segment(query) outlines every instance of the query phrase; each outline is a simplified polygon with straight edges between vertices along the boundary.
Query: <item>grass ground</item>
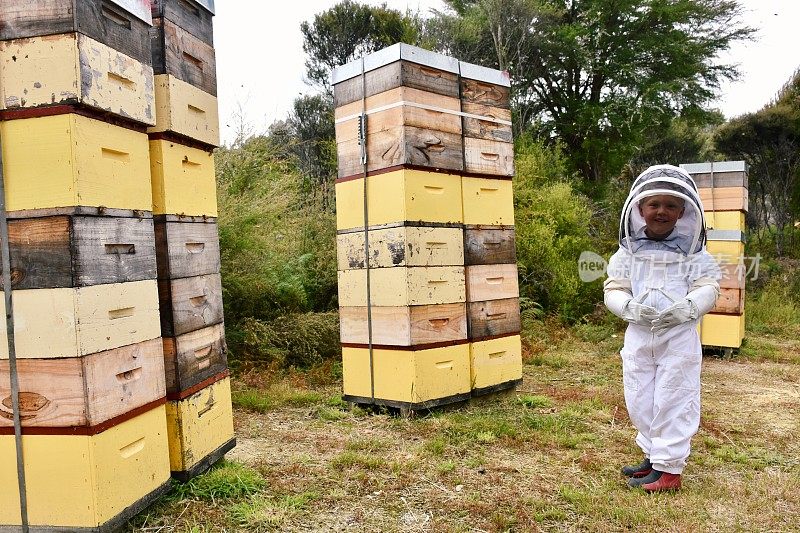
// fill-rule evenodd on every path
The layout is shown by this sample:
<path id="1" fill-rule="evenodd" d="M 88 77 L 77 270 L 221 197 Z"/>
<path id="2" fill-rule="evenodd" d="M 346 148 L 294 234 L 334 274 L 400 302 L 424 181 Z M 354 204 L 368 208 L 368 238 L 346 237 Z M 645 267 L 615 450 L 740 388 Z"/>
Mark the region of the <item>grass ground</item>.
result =
<path id="1" fill-rule="evenodd" d="M 800 342 L 796 336 L 753 334 L 736 359 L 704 358 L 701 429 L 695 438 L 682 493 L 654 496 L 627 489 L 618 466 L 640 459 L 624 405 L 618 355 L 622 337 L 602 328 L 583 327 L 571 330 L 542 327 L 543 341 L 526 354 L 523 383 L 516 392 L 488 397 L 407 420 L 342 404 L 335 368 L 320 368 L 314 373 L 279 377 L 255 373 L 242 373 L 234 382 L 235 421 L 238 444 L 223 464 L 186 485 L 180 486 L 130 524 L 129 532 L 294 531 L 618 531 L 631 529 L 677 531 L 796 531 L 800 522 Z"/>

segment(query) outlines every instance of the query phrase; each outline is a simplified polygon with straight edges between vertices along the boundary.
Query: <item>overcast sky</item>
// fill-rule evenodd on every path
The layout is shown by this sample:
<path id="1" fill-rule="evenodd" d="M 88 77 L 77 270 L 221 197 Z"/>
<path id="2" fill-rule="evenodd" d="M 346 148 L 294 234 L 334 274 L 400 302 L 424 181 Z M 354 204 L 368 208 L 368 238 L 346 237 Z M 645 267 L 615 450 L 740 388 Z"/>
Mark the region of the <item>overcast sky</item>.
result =
<path id="1" fill-rule="evenodd" d="M 313 20 L 314 15 L 335 5 L 335 0 L 291 0 L 287 3 L 252 1 L 221 0 L 217 2 L 217 11 L 214 23 L 222 143 L 230 144 L 242 119 L 253 134 L 263 132 L 276 120 L 285 118 L 295 96 L 314 91 L 303 82 L 305 56 L 302 49 L 301 22 Z M 728 118 L 756 110 L 769 101 L 800 65 L 800 31 L 796 28 L 800 15 L 800 0 L 742 0 L 747 12 L 746 22 L 759 30 L 756 41 L 735 46 L 724 60 L 739 64 L 742 74 L 741 81 L 725 86 L 717 105 Z M 408 8 L 426 13 L 432 8 L 443 8 L 442 0 L 385 0 L 388 7 L 404 11 Z M 381 1 L 361 1 L 373 5 L 380 5 Z"/>

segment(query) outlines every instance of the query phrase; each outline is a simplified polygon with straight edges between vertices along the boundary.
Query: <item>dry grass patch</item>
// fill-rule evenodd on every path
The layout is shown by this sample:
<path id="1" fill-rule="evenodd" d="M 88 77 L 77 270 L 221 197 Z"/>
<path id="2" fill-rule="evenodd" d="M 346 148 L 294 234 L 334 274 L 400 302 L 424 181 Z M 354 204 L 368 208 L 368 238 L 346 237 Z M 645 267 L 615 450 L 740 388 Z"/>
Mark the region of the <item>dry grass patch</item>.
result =
<path id="1" fill-rule="evenodd" d="M 175 492 L 131 527 L 132 532 L 161 524 L 178 524 L 176 531 L 617 531 L 630 529 L 679 531 L 792 530 L 800 520 L 800 403 L 798 342 L 756 336 L 749 346 L 772 346 L 728 360 L 706 357 L 703 375 L 703 417 L 681 494 L 651 496 L 627 489 L 618 466 L 640 458 L 624 407 L 618 351 L 622 339 L 589 328 L 578 335 L 560 329 L 561 340 L 540 349 L 524 367 L 524 382 L 516 393 L 482 398 L 454 408 L 438 410 L 410 419 L 375 414 L 341 403 L 337 386 L 312 386 L 302 380 L 277 379 L 258 387 L 256 375 L 237 383 L 235 389 L 268 399 L 265 408 L 248 407 L 239 396 L 235 418 L 239 444 L 227 459 L 257 473 L 265 482 L 254 494 L 207 503 Z"/>

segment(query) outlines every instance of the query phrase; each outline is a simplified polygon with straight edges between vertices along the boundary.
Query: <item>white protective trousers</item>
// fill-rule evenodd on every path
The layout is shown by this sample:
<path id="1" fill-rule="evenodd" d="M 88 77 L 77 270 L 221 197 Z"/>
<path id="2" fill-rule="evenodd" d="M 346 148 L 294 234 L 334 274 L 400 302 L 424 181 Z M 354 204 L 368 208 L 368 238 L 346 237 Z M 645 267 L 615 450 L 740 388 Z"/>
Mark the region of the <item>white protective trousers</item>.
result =
<path id="1" fill-rule="evenodd" d="M 638 431 L 636 442 L 657 470 L 679 475 L 685 467 L 690 451 L 690 440 L 698 430 L 700 419 L 700 379 L 702 355 L 700 341 L 696 329 L 696 321 L 691 321 L 675 327 L 659 338 L 646 327 L 630 323 L 625 335 L 625 343 L 621 352 L 623 367 L 624 396 L 631 421 Z"/>
<path id="2" fill-rule="evenodd" d="M 629 323 L 621 352 L 625 401 L 631 421 L 638 431 L 636 442 L 658 470 L 674 474 L 682 473 L 690 453 L 690 440 L 698 430 L 700 419 L 700 381 L 702 349 L 697 328 L 697 320 L 691 320 L 672 328 L 659 337 L 646 326 Z M 662 251 L 636 253 L 633 268 L 627 269 L 633 296 L 642 303 L 661 311 L 687 295 L 693 276 L 685 274 L 686 265 L 677 253 Z M 705 264 L 712 258 L 704 256 L 701 261 Z M 628 261 L 632 258 L 629 254 L 623 254 Z"/>

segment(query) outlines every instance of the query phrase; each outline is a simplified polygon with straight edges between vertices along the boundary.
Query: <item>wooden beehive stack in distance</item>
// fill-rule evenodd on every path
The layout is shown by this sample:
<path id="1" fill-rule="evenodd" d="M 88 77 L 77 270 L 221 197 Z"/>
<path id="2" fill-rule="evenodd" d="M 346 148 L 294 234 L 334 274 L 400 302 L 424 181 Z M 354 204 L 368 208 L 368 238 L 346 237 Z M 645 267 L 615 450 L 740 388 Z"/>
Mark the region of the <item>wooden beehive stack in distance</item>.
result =
<path id="1" fill-rule="evenodd" d="M 513 160 L 507 75 L 404 44 L 397 44 L 336 69 L 333 75 L 339 177 L 336 186 L 339 297 L 345 399 L 356 402 L 417 409 L 463 400 L 474 394 L 514 386 L 521 377 L 518 294 L 514 251 L 512 190 Z M 361 156 L 361 139 L 367 156 L 366 175 Z M 362 110 L 367 118 L 363 128 Z"/>
<path id="2" fill-rule="evenodd" d="M 155 88 L 155 126 L 149 129 L 159 295 L 166 374 L 168 427 L 172 476 L 184 482 L 207 469 L 235 446 L 229 377 L 224 330 L 214 161 L 212 151 L 219 143 L 215 56 L 213 45 L 213 0 L 157 0 L 152 3 L 153 27 L 151 31 Z"/>
<path id="3" fill-rule="evenodd" d="M 745 335 L 744 326 L 745 278 L 750 266 L 746 264 L 744 253 L 746 224 L 745 220 L 748 207 L 748 181 L 747 168 L 744 161 L 726 161 L 722 162 L 687 164 L 681 165 L 695 180 L 703 203 L 707 228 L 707 249 L 717 260 L 722 270 L 723 277 L 720 281 L 720 294 L 715 307 L 710 313 L 704 316 L 700 328 L 702 345 L 738 350 Z"/>
<path id="4" fill-rule="evenodd" d="M 46 0 L 35 3 L 7 0 L 0 7 L 0 119 L 13 294 L 17 363 L 29 523 L 36 529 L 87 531 L 116 527 L 167 489 L 169 478 L 163 350 L 160 337 L 154 237 L 146 128 L 155 124 L 153 78 L 149 45 L 150 10 L 140 1 Z M 6 327 L 0 337 L 0 485 L 0 524 L 14 526 L 20 522 Z"/>

